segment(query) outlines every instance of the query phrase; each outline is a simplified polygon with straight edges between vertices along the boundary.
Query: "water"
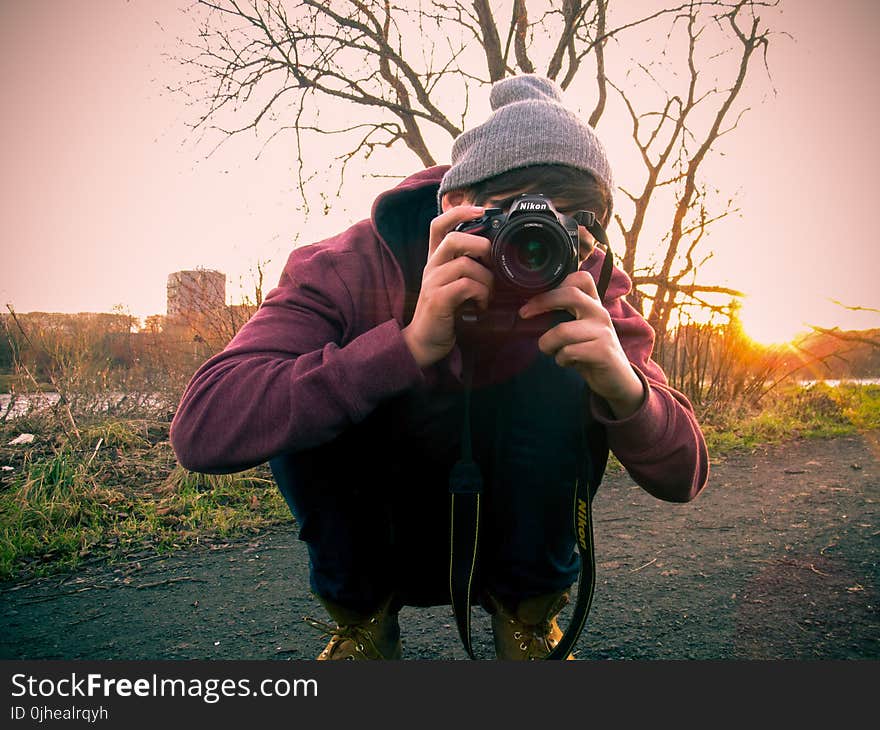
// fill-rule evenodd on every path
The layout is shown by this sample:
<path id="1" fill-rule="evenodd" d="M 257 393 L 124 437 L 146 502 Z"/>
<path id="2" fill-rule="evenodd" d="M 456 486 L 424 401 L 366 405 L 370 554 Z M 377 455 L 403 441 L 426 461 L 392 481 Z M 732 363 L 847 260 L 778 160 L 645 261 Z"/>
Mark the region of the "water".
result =
<path id="1" fill-rule="evenodd" d="M 811 387 L 817 384 L 824 384 L 830 387 L 838 387 L 841 385 L 880 385 L 880 378 L 845 378 L 843 379 L 830 379 L 808 380 L 803 380 L 797 381 L 801 386 L 807 388 Z"/>
<path id="2" fill-rule="evenodd" d="M 14 404 L 12 394 L 0 394 L 0 417 L 7 420 L 23 416 L 32 410 L 41 410 L 55 405 L 60 398 L 60 394 L 52 392 L 44 393 L 16 394 Z"/>
<path id="3" fill-rule="evenodd" d="M 17 394 L 14 398 L 10 393 L 0 393 L 0 420 L 11 420 L 26 415 L 31 412 L 44 410 L 52 407 L 57 404 L 60 399 L 60 394 L 55 392 Z M 89 412 L 96 412 L 107 411 L 119 406 L 126 397 L 133 397 L 133 401 L 128 405 L 132 407 L 135 403 L 142 408 L 158 408 L 162 406 L 163 401 L 160 397 L 143 394 L 129 394 L 118 392 L 110 392 L 105 394 L 86 396 L 84 404 Z"/>
<path id="4" fill-rule="evenodd" d="M 61 397 L 57 392 L 45 392 L 43 393 L 30 393 L 17 395 L 11 407 L 12 395 L 8 393 L 0 393 L 0 420 L 9 420 L 23 416 L 32 410 L 40 410 L 54 406 Z M 837 387 L 843 384 L 866 385 L 880 385 L 880 378 L 853 378 L 849 379 L 834 379 L 802 380 L 797 382 L 804 388 L 809 388 L 817 384 L 822 383 L 831 387 Z M 90 411 L 108 410 L 119 403 L 127 394 L 116 392 L 106 394 L 99 403 L 92 403 L 96 398 L 90 398 Z M 158 398 L 148 397 L 144 401 L 145 406 L 159 406 L 161 402 Z"/>

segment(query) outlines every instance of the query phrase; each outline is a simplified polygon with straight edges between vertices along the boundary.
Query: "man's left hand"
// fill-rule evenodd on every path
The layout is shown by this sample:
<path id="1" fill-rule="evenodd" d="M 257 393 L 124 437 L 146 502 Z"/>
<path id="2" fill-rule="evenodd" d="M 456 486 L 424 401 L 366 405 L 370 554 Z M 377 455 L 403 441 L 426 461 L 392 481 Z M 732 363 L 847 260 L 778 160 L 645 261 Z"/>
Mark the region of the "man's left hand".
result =
<path id="1" fill-rule="evenodd" d="M 543 353 L 553 357 L 560 366 L 573 368 L 581 375 L 595 394 L 607 402 L 616 418 L 621 419 L 633 414 L 641 405 L 645 396 L 643 384 L 632 368 L 620 343 L 608 312 L 600 302 L 593 277 L 585 271 L 577 271 L 569 275 L 557 288 L 532 297 L 519 311 L 520 316 L 526 319 L 554 310 L 567 310 L 575 317 L 574 321 L 559 323 L 539 338 L 538 345 Z"/>

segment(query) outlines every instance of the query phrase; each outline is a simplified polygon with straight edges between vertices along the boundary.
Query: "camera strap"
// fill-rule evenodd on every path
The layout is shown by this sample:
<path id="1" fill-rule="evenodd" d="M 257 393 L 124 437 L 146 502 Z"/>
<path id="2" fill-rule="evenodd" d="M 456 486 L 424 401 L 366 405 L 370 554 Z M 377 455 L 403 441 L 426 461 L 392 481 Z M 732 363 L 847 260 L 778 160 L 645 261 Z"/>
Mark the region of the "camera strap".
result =
<path id="1" fill-rule="evenodd" d="M 450 597 L 460 638 L 468 657 L 475 659 L 471 639 L 470 617 L 472 600 L 472 590 L 478 558 L 483 482 L 479 467 L 473 460 L 471 429 L 471 398 L 475 361 L 475 346 L 462 347 L 463 366 L 464 402 L 460 459 L 453 467 L 450 476 L 451 510 L 450 537 Z M 559 642 L 547 656 L 548 660 L 566 659 L 583 631 L 592 602 L 595 582 L 595 565 L 591 500 L 598 486 L 599 472 L 590 469 L 589 459 L 590 447 L 588 436 L 589 389 L 585 388 L 581 426 L 581 449 L 573 503 L 573 527 L 580 559 L 577 595 L 568 624 Z M 588 226 L 595 238 L 607 248 L 597 286 L 600 300 L 604 300 L 613 267 L 613 257 L 604 229 L 595 223 L 596 232 Z"/>
<path id="2" fill-rule="evenodd" d="M 465 401 L 461 458 L 452 469 L 450 477 L 451 507 L 451 547 L 449 581 L 451 601 L 460 638 L 469 658 L 475 659 L 472 646 L 470 624 L 473 582 L 477 567 L 483 485 L 482 475 L 471 454 L 470 416 L 471 385 L 473 374 L 473 348 L 468 348 L 468 354 L 463 353 L 466 382 L 464 395 Z M 580 565 L 577 595 L 568 626 L 559 642 L 545 659 L 566 659 L 584 628 L 592 601 L 595 579 L 591 498 L 597 486 L 591 483 L 588 458 L 586 415 L 582 420 L 582 442 L 573 502 L 573 528 L 580 557 Z M 587 408 L 589 390 L 585 388 L 583 408 Z"/>
<path id="3" fill-rule="evenodd" d="M 464 402 L 461 447 L 461 459 L 453 466 L 450 476 L 451 509 L 450 530 L 450 561 L 449 584 L 451 601 L 460 637 L 469 658 L 475 659 L 471 643 L 470 616 L 473 580 L 476 571 L 481 517 L 480 504 L 483 482 L 479 467 L 473 460 L 471 430 L 471 400 L 475 355 L 473 345 L 463 349 Z"/>
<path id="4" fill-rule="evenodd" d="M 579 224 L 584 226 L 598 242 L 602 245 L 605 255 L 597 284 L 597 290 L 600 301 L 604 301 L 605 295 L 611 278 L 613 267 L 613 255 L 607 235 L 601 224 L 596 220 L 595 216 L 592 212 L 584 211 L 580 211 L 573 216 L 574 220 Z"/>

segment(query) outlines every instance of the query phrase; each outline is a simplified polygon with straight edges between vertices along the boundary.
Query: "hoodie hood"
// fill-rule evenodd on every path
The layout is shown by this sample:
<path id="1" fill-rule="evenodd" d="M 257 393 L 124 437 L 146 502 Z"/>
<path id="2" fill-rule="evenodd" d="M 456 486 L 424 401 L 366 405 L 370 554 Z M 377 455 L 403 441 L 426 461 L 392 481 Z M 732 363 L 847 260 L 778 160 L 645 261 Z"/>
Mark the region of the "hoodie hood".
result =
<path id="1" fill-rule="evenodd" d="M 405 178 L 394 187 L 384 192 L 377 197 L 373 204 L 371 216 L 374 222 L 381 216 L 386 205 L 398 198 L 406 198 L 410 195 L 416 195 L 428 188 L 433 187 L 435 194 L 444 175 L 449 169 L 449 165 L 442 165 L 423 169 Z"/>
<path id="2" fill-rule="evenodd" d="M 426 262 L 431 220 L 437 215 L 437 193 L 440 182 L 449 166 L 435 166 L 420 171 L 406 178 L 393 188 L 379 195 L 373 203 L 371 214 L 371 222 L 379 238 L 387 247 L 401 268 L 407 292 L 418 291 L 421 274 Z"/>

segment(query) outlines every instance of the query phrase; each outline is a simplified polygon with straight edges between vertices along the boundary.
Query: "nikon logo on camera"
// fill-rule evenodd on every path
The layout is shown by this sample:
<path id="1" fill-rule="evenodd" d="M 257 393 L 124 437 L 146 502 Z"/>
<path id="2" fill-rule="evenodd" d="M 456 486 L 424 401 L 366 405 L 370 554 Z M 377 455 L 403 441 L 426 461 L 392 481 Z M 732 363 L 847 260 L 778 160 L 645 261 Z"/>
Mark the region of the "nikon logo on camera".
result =
<path id="1" fill-rule="evenodd" d="M 519 210 L 542 211 L 548 209 L 548 205 L 546 202 L 538 201 L 521 201 L 517 209 Z"/>
<path id="2" fill-rule="evenodd" d="M 577 514 L 577 535 L 579 544 L 582 550 L 587 550 L 586 537 L 587 513 L 586 514 L 587 506 L 585 501 L 581 499 L 578 499 Z"/>

